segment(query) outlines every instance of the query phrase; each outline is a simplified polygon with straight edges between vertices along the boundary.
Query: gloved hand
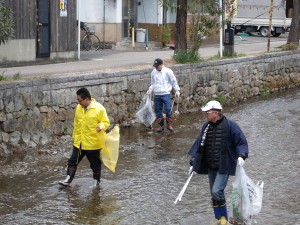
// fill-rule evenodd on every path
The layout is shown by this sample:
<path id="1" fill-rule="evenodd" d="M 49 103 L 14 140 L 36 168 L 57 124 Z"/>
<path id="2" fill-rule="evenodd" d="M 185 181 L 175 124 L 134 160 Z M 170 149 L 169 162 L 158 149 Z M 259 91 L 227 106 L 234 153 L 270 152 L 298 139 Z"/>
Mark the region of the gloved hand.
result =
<path id="1" fill-rule="evenodd" d="M 180 92 L 178 91 L 175 92 L 175 97 L 179 98 L 180 96 Z"/>
<path id="2" fill-rule="evenodd" d="M 192 157 L 189 162 L 190 166 L 193 166 L 194 159 Z"/>
<path id="3" fill-rule="evenodd" d="M 237 163 L 239 166 L 243 166 L 244 164 L 244 159 L 242 157 L 238 157 L 238 159 Z"/>
<path id="4" fill-rule="evenodd" d="M 152 93 L 152 88 L 148 88 L 150 89 L 146 92 L 147 95 L 151 95 Z"/>

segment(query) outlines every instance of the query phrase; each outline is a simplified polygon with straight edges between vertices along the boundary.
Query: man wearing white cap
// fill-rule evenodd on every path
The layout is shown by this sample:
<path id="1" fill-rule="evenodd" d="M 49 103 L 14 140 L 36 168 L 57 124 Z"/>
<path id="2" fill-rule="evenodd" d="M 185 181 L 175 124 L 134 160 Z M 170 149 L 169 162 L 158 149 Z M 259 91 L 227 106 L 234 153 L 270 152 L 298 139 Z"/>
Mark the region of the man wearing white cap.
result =
<path id="1" fill-rule="evenodd" d="M 193 171 L 199 174 L 208 174 L 210 187 L 210 191 L 212 198 L 212 204 L 215 217 L 214 224 L 229 224 L 227 215 L 226 202 L 224 191 L 226 187 L 229 176 L 230 175 L 234 177 L 237 165 L 243 166 L 245 160 L 248 156 L 248 144 L 245 136 L 239 126 L 234 121 L 227 118 L 222 114 L 222 105 L 217 101 L 210 101 L 201 109 L 206 115 L 207 120 L 204 124 L 199 135 L 189 151 L 188 154 L 192 157 L 190 163 L 193 167 Z"/>
<path id="2" fill-rule="evenodd" d="M 150 95 L 153 92 L 155 96 L 154 98 L 154 102 L 156 118 L 156 122 L 159 126 L 153 130 L 156 132 L 164 132 L 164 126 L 163 109 L 166 115 L 167 129 L 171 132 L 173 132 L 172 119 L 172 108 L 170 94 L 173 88 L 175 91 L 175 97 L 179 99 L 180 94 L 179 90 L 180 90 L 175 76 L 172 70 L 168 68 L 163 65 L 163 61 L 158 57 L 154 62 L 153 67 L 155 67 L 151 73 L 151 85 L 146 93 Z"/>

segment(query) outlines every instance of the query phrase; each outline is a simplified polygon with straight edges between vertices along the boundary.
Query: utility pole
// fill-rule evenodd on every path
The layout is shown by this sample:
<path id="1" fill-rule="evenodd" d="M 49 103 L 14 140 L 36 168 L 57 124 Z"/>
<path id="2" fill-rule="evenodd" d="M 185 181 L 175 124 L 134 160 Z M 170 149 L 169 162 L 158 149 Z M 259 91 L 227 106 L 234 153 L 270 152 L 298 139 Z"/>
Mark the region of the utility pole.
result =
<path id="1" fill-rule="evenodd" d="M 80 15 L 80 10 L 81 6 L 80 4 L 80 0 L 77 0 L 77 26 L 78 30 L 77 37 L 77 60 L 80 60 L 80 28 L 81 30 L 80 24 L 81 20 Z"/>
<path id="2" fill-rule="evenodd" d="M 221 13 L 219 18 L 220 26 L 219 30 L 220 34 L 220 57 L 222 60 L 223 54 L 223 25 L 222 27 L 223 21 L 222 15 L 223 13 L 223 7 L 222 0 L 219 0 L 219 6 L 222 11 L 222 13 Z"/>
<path id="3" fill-rule="evenodd" d="M 106 1 L 104 0 L 103 9 L 103 50 L 105 50 L 105 23 L 106 25 L 105 17 L 106 17 L 105 13 Z"/>
<path id="4" fill-rule="evenodd" d="M 270 0 L 270 4 L 269 17 L 269 24 L 268 37 L 267 50 L 269 53 L 270 49 L 270 39 L 271 33 L 272 21 L 273 5 L 273 0 Z"/>

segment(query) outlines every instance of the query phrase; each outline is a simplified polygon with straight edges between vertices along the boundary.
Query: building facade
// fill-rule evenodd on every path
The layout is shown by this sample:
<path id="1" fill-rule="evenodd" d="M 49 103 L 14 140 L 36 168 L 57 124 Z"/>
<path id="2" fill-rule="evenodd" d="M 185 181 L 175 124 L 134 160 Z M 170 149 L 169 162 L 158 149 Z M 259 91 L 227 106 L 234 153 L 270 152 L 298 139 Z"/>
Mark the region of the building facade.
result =
<path id="1" fill-rule="evenodd" d="M 70 58 L 74 58 L 76 54 L 76 0 L 4 0 L 4 4 L 8 6 L 13 10 L 14 30 L 14 37 L 3 45 L 0 45 L 0 62 L 12 62 L 35 61 L 41 59 Z"/>

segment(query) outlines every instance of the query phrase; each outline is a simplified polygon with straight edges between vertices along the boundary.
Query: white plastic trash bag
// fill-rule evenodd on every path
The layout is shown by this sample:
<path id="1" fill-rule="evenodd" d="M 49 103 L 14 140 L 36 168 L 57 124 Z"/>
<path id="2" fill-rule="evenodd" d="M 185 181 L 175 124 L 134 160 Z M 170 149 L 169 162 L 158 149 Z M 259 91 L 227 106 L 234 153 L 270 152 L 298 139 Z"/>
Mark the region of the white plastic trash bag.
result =
<path id="1" fill-rule="evenodd" d="M 138 122 L 143 123 L 146 127 L 150 127 L 154 121 L 155 119 L 155 113 L 153 112 L 152 105 L 151 96 L 147 94 L 143 97 L 143 100 L 136 115 Z"/>
<path id="2" fill-rule="evenodd" d="M 264 182 L 260 181 L 256 184 L 247 176 L 243 167 L 239 166 L 238 165 L 236 175 L 233 182 L 233 186 L 231 202 L 230 210 L 229 215 L 229 221 L 232 223 L 242 223 L 246 225 L 250 225 L 254 216 L 260 212 L 262 205 L 263 192 L 263 188 Z"/>
<path id="3" fill-rule="evenodd" d="M 253 194 L 252 207 L 252 211 L 253 215 L 257 215 L 260 211 L 262 207 L 263 191 L 264 182 L 259 180 L 255 186 L 251 186 L 255 188 L 254 190 L 255 195 Z"/>

